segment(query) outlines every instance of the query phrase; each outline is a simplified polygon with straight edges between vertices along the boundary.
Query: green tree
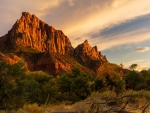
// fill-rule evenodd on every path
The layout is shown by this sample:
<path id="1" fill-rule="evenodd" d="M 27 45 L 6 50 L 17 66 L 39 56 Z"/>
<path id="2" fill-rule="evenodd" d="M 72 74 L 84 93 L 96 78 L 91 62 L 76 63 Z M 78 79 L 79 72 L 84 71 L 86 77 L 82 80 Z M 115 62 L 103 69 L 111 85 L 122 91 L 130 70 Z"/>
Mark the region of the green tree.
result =
<path id="1" fill-rule="evenodd" d="M 97 78 L 99 79 L 95 79 L 94 83 L 95 81 L 95 91 L 98 91 L 104 87 L 106 83 L 104 80 Z"/>
<path id="2" fill-rule="evenodd" d="M 96 78 L 95 79 L 95 87 L 98 92 L 101 89 L 105 88 L 109 88 L 110 90 L 114 90 L 117 94 L 122 92 L 125 88 L 125 81 L 123 80 L 123 76 L 122 67 L 119 67 L 119 66 L 115 64 L 105 63 L 105 64 L 101 66 L 102 67 L 98 70 L 98 74 Z"/>
<path id="3" fill-rule="evenodd" d="M 87 79 L 86 78 L 82 76 L 78 76 L 78 77 L 74 79 L 72 86 L 72 89 L 73 91 L 79 99 L 84 99 L 91 94 L 91 90 L 89 84 L 87 83 L 89 83 Z"/>
<path id="4" fill-rule="evenodd" d="M 115 92 L 118 94 L 125 90 L 125 80 L 120 80 L 116 82 L 115 81 L 114 87 L 115 85 Z"/>
<path id="5" fill-rule="evenodd" d="M 146 70 L 142 70 L 140 73 L 141 77 L 143 80 L 143 82 L 140 86 L 144 89 L 145 89 L 149 90 L 150 88 L 150 71 Z"/>
<path id="6" fill-rule="evenodd" d="M 67 96 L 68 98 L 69 96 L 69 100 L 72 92 L 72 90 L 71 86 L 73 81 L 71 79 L 68 75 L 64 74 L 62 75 L 61 76 L 57 78 L 59 82 L 60 86 L 59 84 L 59 91 L 64 95 L 65 92 Z"/>
<path id="7" fill-rule="evenodd" d="M 91 75 L 82 73 L 79 69 L 79 67 L 76 67 L 72 69 L 70 73 L 67 73 L 57 77 L 57 83 L 59 87 L 59 90 L 62 95 L 61 99 L 63 100 L 67 100 L 76 101 L 81 99 L 85 99 L 88 95 L 90 95 L 92 86 L 91 88 L 93 77 Z"/>
<path id="8" fill-rule="evenodd" d="M 19 107 L 23 104 L 21 100 L 23 100 L 24 102 L 24 100 L 21 95 L 23 95 L 21 94 L 23 93 L 18 91 L 18 87 L 19 81 L 25 78 L 26 74 L 26 68 L 24 64 L 25 63 L 21 61 L 15 64 L 12 64 L 12 65 L 5 62 L 0 62 L 0 109 L 11 108 L 15 107 Z M 16 100 L 20 100 L 20 102 L 18 101 Z M 14 102 L 15 101 L 17 102 Z"/>
<path id="9" fill-rule="evenodd" d="M 138 65 L 137 64 L 133 64 L 128 68 L 130 68 L 130 72 L 126 75 L 125 80 L 126 80 L 126 84 L 127 88 L 133 89 L 136 90 L 145 89 L 147 86 L 147 79 L 148 81 L 147 77 L 147 73 L 148 72 L 144 71 L 139 72 L 134 69 L 136 69 Z"/>
<path id="10" fill-rule="evenodd" d="M 133 64 L 128 68 L 133 71 L 139 66 L 137 64 Z"/>
<path id="11" fill-rule="evenodd" d="M 28 98 L 32 104 L 33 103 L 43 104 L 47 103 L 46 104 L 50 103 L 53 98 L 55 97 L 57 90 L 55 81 L 53 77 L 53 76 L 50 75 L 44 72 L 40 71 L 35 71 L 37 72 L 30 72 L 28 75 L 28 81 L 26 85 L 27 87 L 26 93 L 28 93 Z"/>
<path id="12" fill-rule="evenodd" d="M 127 86 L 126 84 L 127 88 L 135 89 L 139 83 L 140 82 L 140 78 L 137 72 L 135 71 L 130 71 L 126 77 L 125 79 L 126 81 Z"/>

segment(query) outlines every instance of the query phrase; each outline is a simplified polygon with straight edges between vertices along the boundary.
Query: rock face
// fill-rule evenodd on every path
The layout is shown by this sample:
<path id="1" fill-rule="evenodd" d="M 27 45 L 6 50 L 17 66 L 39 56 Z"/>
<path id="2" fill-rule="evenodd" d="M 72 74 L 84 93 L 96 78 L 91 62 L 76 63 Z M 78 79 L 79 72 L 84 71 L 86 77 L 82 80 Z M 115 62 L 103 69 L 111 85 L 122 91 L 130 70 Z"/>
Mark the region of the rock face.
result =
<path id="1" fill-rule="evenodd" d="M 66 72 L 70 70 L 77 65 L 80 65 L 82 71 L 90 73 L 95 73 L 97 69 L 99 69 L 102 64 L 103 66 L 103 63 L 108 62 L 105 56 L 104 56 L 98 51 L 96 46 L 92 47 L 89 45 L 87 40 L 83 43 L 77 46 L 74 50 L 69 39 L 67 36 L 65 36 L 63 32 L 59 30 L 56 30 L 52 27 L 38 19 L 35 15 L 32 15 L 27 12 L 23 12 L 21 18 L 18 20 L 16 22 L 8 33 L 2 37 L 0 37 L 0 52 L 4 52 L 0 54 L 1 60 L 5 58 L 5 59 L 9 61 L 7 62 L 14 63 L 18 60 L 13 60 L 10 55 L 4 55 L 7 54 L 13 53 L 14 57 L 18 59 L 23 59 L 27 65 L 28 69 L 31 71 L 37 71 L 41 70 L 53 75 L 58 75 L 58 74 Z M 11 47 L 15 47 L 15 51 L 13 48 Z"/>
<path id="2" fill-rule="evenodd" d="M 17 56 L 12 53 L 6 54 L 4 54 L 0 52 L 0 61 L 2 61 L 6 62 L 10 64 L 12 64 L 16 63 L 21 60 L 21 58 Z"/>
<path id="3" fill-rule="evenodd" d="M 13 44 L 21 45 L 24 46 L 28 47 L 33 48 L 42 52 L 52 52 L 62 54 L 73 54 L 74 49 L 73 48 L 68 37 L 64 35 L 64 34 L 62 31 L 58 30 L 56 30 L 52 27 L 38 19 L 35 15 L 31 15 L 28 13 L 23 11 L 22 16 L 19 20 L 18 19 L 10 31 L 8 32 L 7 37 L 7 42 L 12 45 Z"/>
<path id="4" fill-rule="evenodd" d="M 62 57 L 66 57 L 62 55 L 57 56 L 59 55 L 56 54 L 47 53 L 43 55 L 36 63 L 34 67 L 34 70 L 44 70 L 42 71 L 53 73 L 53 75 L 58 75 L 56 74 L 67 72 L 73 68 L 75 66 L 76 62 L 68 63 L 66 59 Z"/>
<path id="5" fill-rule="evenodd" d="M 101 54 L 102 53 L 97 50 L 97 46 L 91 47 L 88 42 L 89 41 L 85 40 L 84 43 L 83 43 L 79 45 L 75 48 L 75 55 L 79 55 L 87 59 L 93 59 L 107 61 L 106 57 Z"/>
<path id="6" fill-rule="evenodd" d="M 85 40 L 84 43 L 83 43 L 79 45 L 75 48 L 75 53 L 74 51 L 75 56 L 79 59 L 77 60 L 83 64 L 81 65 L 83 65 L 90 68 L 91 69 L 95 71 L 97 71 L 100 67 L 102 65 L 107 62 L 108 62 L 105 56 L 102 55 L 101 52 L 100 53 L 97 49 L 97 46 L 91 47 L 88 42 L 89 41 Z"/>

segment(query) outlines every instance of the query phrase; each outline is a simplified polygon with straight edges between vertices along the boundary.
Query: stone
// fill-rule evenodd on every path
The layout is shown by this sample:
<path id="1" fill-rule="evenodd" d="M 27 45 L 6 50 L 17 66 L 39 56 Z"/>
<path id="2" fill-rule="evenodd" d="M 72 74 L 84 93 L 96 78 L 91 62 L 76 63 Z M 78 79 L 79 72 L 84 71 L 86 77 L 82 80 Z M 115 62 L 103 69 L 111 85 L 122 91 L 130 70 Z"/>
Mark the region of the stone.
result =
<path id="1" fill-rule="evenodd" d="M 29 47 L 35 49 L 42 52 L 52 52 L 62 54 L 73 54 L 74 50 L 74 49 L 71 44 L 69 38 L 60 30 L 56 30 L 52 27 L 38 19 L 35 15 L 32 15 L 27 12 L 23 12 L 22 15 L 22 17 L 18 20 L 16 22 L 8 33 L 8 34 L 1 38 L 2 41 L 0 41 L 3 45 L 4 41 L 6 43 L 12 45 L 14 44 Z M 6 39 L 7 37 L 7 41 Z"/>
<path id="2" fill-rule="evenodd" d="M 31 15 L 31 14 L 27 12 L 23 12 L 21 18 L 15 22 L 10 31 L 5 35 L 1 37 L 0 38 L 0 50 L 1 54 L 0 55 L 0 60 L 4 60 L 4 59 L 8 62 L 12 64 L 17 62 L 22 58 L 25 62 L 27 66 L 29 71 L 39 71 L 41 70 L 50 74 L 54 75 L 58 75 L 62 73 L 70 71 L 71 69 L 77 65 L 80 65 L 81 71 L 82 71 L 94 74 L 105 62 L 108 62 L 106 56 L 104 56 L 98 51 L 97 46 L 91 47 L 88 42 L 88 40 L 85 40 L 83 44 L 78 45 L 75 49 L 73 48 L 69 39 L 61 30 L 57 30 L 55 29 L 51 26 L 45 23 L 39 19 L 34 15 Z M 15 56 L 12 59 L 12 55 L 7 55 L 11 53 Z M 19 59 L 19 60 L 15 60 L 14 58 Z M 15 48 L 13 51 L 13 47 Z"/>
<path id="3" fill-rule="evenodd" d="M 88 42 L 88 40 L 85 40 L 84 43 L 83 43 L 79 45 L 75 48 L 75 55 L 78 56 L 79 55 L 86 59 L 100 60 L 107 61 L 106 56 L 104 56 L 101 54 L 102 53 L 98 51 L 97 46 L 91 47 Z"/>

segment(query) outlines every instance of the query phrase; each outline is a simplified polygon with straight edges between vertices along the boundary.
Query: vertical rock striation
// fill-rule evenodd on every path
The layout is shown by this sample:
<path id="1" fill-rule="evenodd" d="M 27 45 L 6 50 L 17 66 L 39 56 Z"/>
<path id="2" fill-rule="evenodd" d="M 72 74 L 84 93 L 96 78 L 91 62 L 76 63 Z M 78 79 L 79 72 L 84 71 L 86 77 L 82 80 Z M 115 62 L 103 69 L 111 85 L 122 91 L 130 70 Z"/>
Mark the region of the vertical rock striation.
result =
<path id="1" fill-rule="evenodd" d="M 16 22 L 8 33 L 0 38 L 0 52 L 2 52 L 0 55 L 0 60 L 4 59 L 11 63 L 13 63 L 17 61 L 16 59 L 10 57 L 10 55 L 5 55 L 5 53 L 10 54 L 8 53 L 13 53 L 14 56 L 18 56 L 14 58 L 21 59 L 22 57 L 26 63 L 30 71 L 36 71 L 41 70 L 53 75 L 57 75 L 61 73 L 68 72 L 72 68 L 79 64 L 82 68 L 82 72 L 84 69 L 86 73 L 87 69 L 89 73 L 91 71 L 95 73 L 103 64 L 103 63 L 108 62 L 105 56 L 102 55 L 98 50 L 96 46 L 92 47 L 89 44 L 87 40 L 83 43 L 77 46 L 74 50 L 69 39 L 61 30 L 56 30 L 52 27 L 38 19 L 35 15 L 32 15 L 27 12 L 23 12 L 21 18 L 18 20 Z"/>
<path id="2" fill-rule="evenodd" d="M 91 47 L 89 44 L 87 40 L 85 40 L 84 43 L 83 43 L 79 45 L 75 48 L 75 55 L 78 56 L 79 55 L 86 59 L 100 60 L 107 61 L 106 57 L 101 54 L 102 53 L 97 50 L 97 46 Z"/>
<path id="3" fill-rule="evenodd" d="M 32 48 L 38 50 L 42 52 L 50 52 L 62 54 L 73 54 L 74 49 L 73 48 L 68 37 L 64 35 L 64 33 L 60 30 L 56 30 L 52 27 L 38 19 L 35 15 L 32 15 L 27 12 L 23 12 L 22 15 L 22 17 L 18 20 L 16 22 L 13 26 L 11 30 L 8 32 L 7 37 L 7 42 L 9 42 L 9 44 L 15 44 L 24 46 Z"/>

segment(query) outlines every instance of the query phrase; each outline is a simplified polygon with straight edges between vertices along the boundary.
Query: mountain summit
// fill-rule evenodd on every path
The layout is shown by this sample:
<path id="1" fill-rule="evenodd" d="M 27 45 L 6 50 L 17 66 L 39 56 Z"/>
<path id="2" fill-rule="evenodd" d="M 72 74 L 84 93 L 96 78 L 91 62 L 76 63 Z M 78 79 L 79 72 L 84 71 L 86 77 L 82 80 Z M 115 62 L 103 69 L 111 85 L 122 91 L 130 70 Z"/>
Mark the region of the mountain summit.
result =
<path id="1" fill-rule="evenodd" d="M 50 52 L 64 54 L 73 54 L 73 48 L 68 37 L 64 35 L 64 33 L 63 32 L 59 30 L 55 30 L 52 26 L 50 26 L 47 24 L 38 19 L 35 15 L 32 15 L 27 12 L 23 12 L 22 15 L 22 17 L 18 20 L 16 22 L 13 26 L 11 30 L 8 33 L 6 37 L 7 37 L 7 41 L 8 41 L 10 45 L 15 44 L 24 46 L 32 48 L 38 50 L 42 52 Z"/>
<path id="2" fill-rule="evenodd" d="M 56 75 L 65 72 L 69 71 L 69 70 L 77 65 L 80 65 L 81 70 L 85 72 L 91 73 L 95 73 L 96 75 L 96 70 L 102 65 L 105 63 L 108 63 L 106 57 L 101 54 L 98 50 L 96 46 L 95 47 L 91 47 L 86 39 L 82 44 L 78 45 L 75 49 L 73 48 L 69 39 L 61 30 L 57 30 L 45 23 L 40 20 L 34 15 L 32 15 L 27 12 L 23 12 L 21 18 L 18 20 L 16 22 L 8 33 L 0 38 L 0 45 L 1 43 L 0 50 L 4 57 L 8 59 L 8 53 L 15 56 L 19 59 L 23 59 L 26 63 L 29 70 L 32 71 L 36 71 L 41 70 L 49 73 L 50 74 Z"/>

